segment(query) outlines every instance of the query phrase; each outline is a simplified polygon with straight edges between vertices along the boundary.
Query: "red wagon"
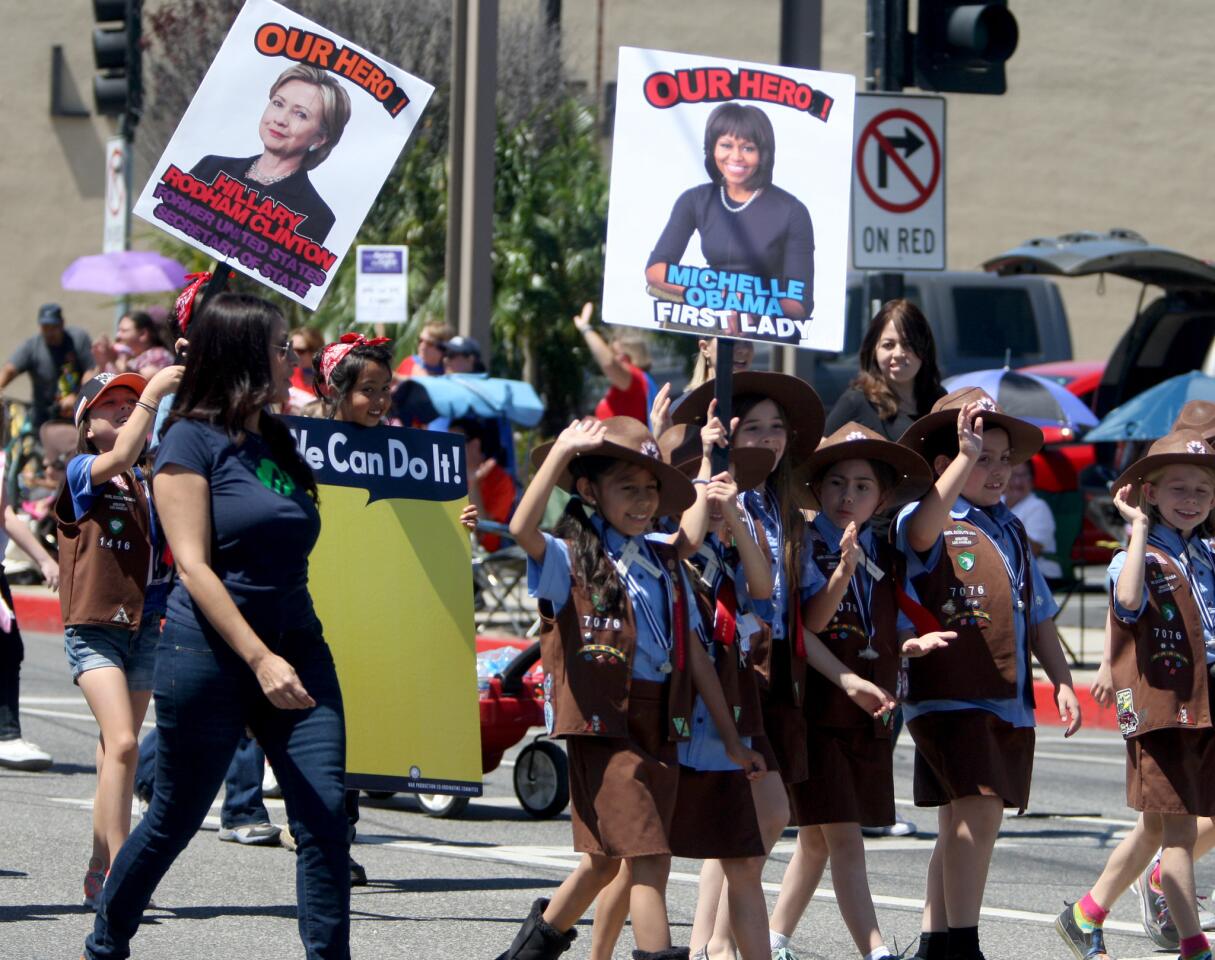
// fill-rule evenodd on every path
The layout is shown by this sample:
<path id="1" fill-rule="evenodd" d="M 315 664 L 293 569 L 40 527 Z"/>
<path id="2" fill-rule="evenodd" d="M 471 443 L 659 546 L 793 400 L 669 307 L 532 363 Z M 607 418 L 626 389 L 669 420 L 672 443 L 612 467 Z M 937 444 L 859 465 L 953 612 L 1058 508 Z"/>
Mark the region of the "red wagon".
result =
<path id="1" fill-rule="evenodd" d="M 517 638 L 477 636 L 477 658 L 497 665 L 501 668 L 482 680 L 479 699 L 482 763 L 483 772 L 488 773 L 498 768 L 505 752 L 525 738 L 533 727 L 544 727 L 543 669 L 540 663 L 540 641 Z M 513 787 L 520 804 L 529 815 L 542 819 L 557 816 L 569 802 L 568 761 L 560 745 L 539 734 L 514 760 Z M 457 817 L 467 806 L 470 798 L 433 794 L 417 794 L 419 802 L 428 815 L 439 817 Z M 503 657 L 503 651 L 514 651 L 513 656 Z"/>

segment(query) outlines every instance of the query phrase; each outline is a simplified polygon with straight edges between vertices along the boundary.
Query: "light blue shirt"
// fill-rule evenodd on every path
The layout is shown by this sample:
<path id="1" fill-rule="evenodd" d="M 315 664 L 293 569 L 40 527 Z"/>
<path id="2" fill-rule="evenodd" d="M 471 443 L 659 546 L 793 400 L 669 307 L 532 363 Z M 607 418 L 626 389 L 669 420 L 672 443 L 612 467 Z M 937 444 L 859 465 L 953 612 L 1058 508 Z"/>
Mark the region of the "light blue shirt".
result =
<path id="1" fill-rule="evenodd" d="M 697 694 L 693 707 L 689 740 L 678 743 L 679 764 L 698 771 L 727 771 L 741 769 L 727 757 L 724 744 L 702 698 Z M 724 546 L 715 535 L 710 534 L 704 542 L 717 556 L 723 570 L 715 579 L 715 590 L 720 586 L 723 577 L 729 575 L 734 580 L 739 612 L 746 610 L 745 578 L 742 572 L 741 563 L 734 566 L 727 572 L 725 568 L 726 552 Z M 715 647 L 711 642 L 706 648 L 710 659 L 714 659 Z M 693 563 L 703 570 L 704 559 L 698 556 L 693 558 Z M 742 738 L 744 745 L 751 746 L 750 738 Z"/>
<path id="2" fill-rule="evenodd" d="M 1192 534 L 1187 542 L 1176 529 L 1157 522 L 1151 528 L 1148 539 L 1148 553 L 1154 547 L 1167 554 L 1177 565 L 1189 570 L 1191 591 L 1196 602 L 1204 604 L 1208 611 L 1215 610 L 1215 572 L 1211 565 L 1211 552 L 1197 534 Z M 1118 602 L 1115 586 L 1128 556 L 1124 550 L 1115 555 L 1108 568 L 1107 577 L 1113 615 L 1122 622 L 1133 625 L 1142 615 L 1148 604 L 1148 589 L 1145 582 L 1142 589 L 1142 599 L 1138 610 L 1129 610 Z M 1203 618 L 1203 632 L 1207 664 L 1215 663 L 1215 637 Z"/>
<path id="3" fill-rule="evenodd" d="M 551 603 L 554 617 L 562 610 L 570 597 L 570 556 L 566 542 L 544 533 L 546 550 L 541 564 L 529 557 L 527 567 L 529 596 Z M 637 679 L 664 683 L 668 677 L 659 668 L 669 660 L 667 651 L 655 636 L 647 619 L 638 608 L 640 604 L 631 586 L 626 585 L 630 602 L 634 608 L 637 632 L 636 649 L 632 665 L 632 676 Z M 630 579 L 639 585 L 662 630 L 669 636 L 671 631 L 665 587 L 662 581 L 648 573 L 640 564 L 634 564 L 630 571 Z M 605 524 L 596 516 L 594 520 L 610 551 L 617 556 L 627 543 L 627 539 L 613 528 Z M 701 625 L 695 603 L 688 602 L 689 626 L 694 632 Z M 681 568 L 677 574 L 683 578 L 684 601 L 691 601 L 691 588 Z M 667 538 L 665 534 L 651 533 L 643 539 L 665 543 Z"/>
<path id="4" fill-rule="evenodd" d="M 774 587 L 770 600 L 752 600 L 752 610 L 771 627 L 771 639 L 782 640 L 786 637 L 788 606 L 788 587 L 784 561 L 784 536 L 781 527 L 780 507 L 775 497 L 764 488 L 747 491 L 741 495 L 742 505 L 756 522 L 757 534 L 762 533 L 764 539 L 760 543 L 761 547 L 765 545 L 771 558 Z"/>
<path id="5" fill-rule="evenodd" d="M 825 587 L 829 581 L 814 558 L 807 536 L 807 544 L 802 556 L 800 583 L 800 599 L 803 604 Z M 820 512 L 815 517 L 812 526 L 822 538 L 831 554 L 838 556 L 844 531 L 834 524 L 824 513 Z M 877 551 L 876 539 L 871 528 L 867 525 L 860 531 L 859 542 L 867 558 L 874 559 Z M 858 565 L 855 574 L 862 589 L 868 596 L 872 588 L 872 577 L 863 563 Z M 898 631 L 914 631 L 914 626 L 900 608 L 895 626 Z M 892 575 L 894 571 L 883 571 L 888 575 Z M 864 598 L 858 596 L 857 601 L 862 602 Z"/>
<path id="6" fill-rule="evenodd" d="M 1003 503 L 981 509 L 960 496 L 950 512 L 950 518 L 974 524 L 992 540 L 1014 570 L 1018 560 L 1014 537 L 1021 523 Z M 1035 727 L 1033 702 L 1019 696 L 1014 698 L 961 700 L 942 699 L 903 704 L 904 717 L 909 720 L 926 713 L 983 708 L 1016 727 Z M 918 505 L 912 502 L 903 508 L 896 519 L 896 545 L 907 558 L 907 580 L 933 569 L 941 562 L 944 545 L 943 535 L 939 535 L 926 555 L 919 554 L 907 543 L 907 520 Z M 1026 557 L 1030 567 L 1031 602 L 1028 621 L 1035 625 L 1054 616 L 1058 608 L 1032 554 L 1027 549 Z M 1017 690 L 1026 691 L 1029 668 L 1028 625 L 1025 616 L 1015 616 L 1016 644 Z"/>

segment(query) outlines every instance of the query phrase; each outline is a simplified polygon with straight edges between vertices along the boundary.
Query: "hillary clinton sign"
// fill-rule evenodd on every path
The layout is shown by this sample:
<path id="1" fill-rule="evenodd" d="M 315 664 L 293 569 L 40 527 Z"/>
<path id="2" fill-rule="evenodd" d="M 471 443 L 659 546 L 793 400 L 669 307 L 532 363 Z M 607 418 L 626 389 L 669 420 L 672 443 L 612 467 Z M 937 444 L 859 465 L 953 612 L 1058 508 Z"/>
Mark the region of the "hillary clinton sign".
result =
<path id="1" fill-rule="evenodd" d="M 620 48 L 603 304 L 606 321 L 704 336 L 721 335 L 838 352 L 843 347 L 852 135 L 855 83 L 852 76 L 633 48 Z"/>
<path id="2" fill-rule="evenodd" d="M 431 95 L 433 87 L 271 0 L 247 0 L 142 192 L 134 213 L 174 236 L 312 309 L 319 303 Z"/>

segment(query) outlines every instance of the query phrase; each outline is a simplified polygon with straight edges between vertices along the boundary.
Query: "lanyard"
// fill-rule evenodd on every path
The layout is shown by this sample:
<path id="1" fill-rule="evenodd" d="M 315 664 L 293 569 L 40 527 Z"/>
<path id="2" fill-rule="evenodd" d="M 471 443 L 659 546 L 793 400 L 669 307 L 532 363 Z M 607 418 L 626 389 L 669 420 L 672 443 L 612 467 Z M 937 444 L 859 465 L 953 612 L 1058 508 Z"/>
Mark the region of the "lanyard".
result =
<path id="1" fill-rule="evenodd" d="M 1000 546 L 996 538 L 986 530 L 981 522 L 970 521 L 975 527 L 992 545 L 1001 560 L 1013 589 L 1014 605 L 1018 612 L 1025 611 L 1024 587 L 1028 569 L 1027 556 L 1020 536 L 1013 530 L 1008 531 L 1013 547 L 1016 559 L 1014 566 Z M 988 517 L 991 521 L 999 526 L 998 521 Z"/>
<path id="2" fill-rule="evenodd" d="M 1208 546 L 1200 536 L 1194 536 L 1188 543 L 1184 543 L 1184 549 L 1178 559 L 1201 617 L 1205 637 L 1215 638 L 1215 611 L 1211 610 L 1201 589 L 1196 573 L 1192 572 L 1192 563 L 1205 563 L 1209 569 L 1215 570 L 1215 561 Z M 1163 548 L 1168 549 L 1164 544 L 1157 543 Z"/>
<path id="3" fill-rule="evenodd" d="M 749 491 L 743 496 L 751 501 L 759 514 L 763 531 L 763 543 L 767 548 L 771 557 L 774 580 L 773 598 L 774 602 L 778 596 L 783 596 L 784 566 L 784 543 L 783 522 L 780 514 L 779 505 L 775 505 L 775 509 L 770 509 L 767 490 L 761 494 L 754 491 Z M 774 529 L 776 536 L 776 549 L 774 555 L 767 534 L 768 524 Z M 760 538 L 756 537 L 758 543 Z"/>
<path id="4" fill-rule="evenodd" d="M 619 557 L 614 556 L 604 540 L 604 549 L 620 577 L 624 580 L 635 608 L 640 610 L 650 629 L 656 642 L 666 655 L 666 660 L 660 667 L 661 673 L 671 672 L 670 656 L 673 643 L 673 633 L 663 629 L 657 613 L 651 608 L 648 595 L 638 579 L 631 572 L 634 563 L 647 570 L 662 586 L 666 603 L 669 623 L 674 628 L 679 626 L 679 619 L 674 608 L 675 591 L 666 570 L 653 554 L 647 542 L 643 538 L 638 546 L 638 540 L 629 540 Z"/>

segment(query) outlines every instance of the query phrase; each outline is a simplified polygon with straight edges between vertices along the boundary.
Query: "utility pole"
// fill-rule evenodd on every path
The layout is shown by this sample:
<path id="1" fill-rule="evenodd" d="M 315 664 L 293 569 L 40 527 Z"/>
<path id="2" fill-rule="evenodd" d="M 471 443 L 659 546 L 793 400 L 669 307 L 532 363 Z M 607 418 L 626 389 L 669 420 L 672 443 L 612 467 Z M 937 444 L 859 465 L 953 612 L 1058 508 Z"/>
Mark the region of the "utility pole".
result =
<path id="1" fill-rule="evenodd" d="M 867 0 L 866 64 L 865 87 L 868 92 L 898 92 L 903 90 L 906 75 L 908 31 L 907 0 Z M 900 273 L 865 273 L 864 298 L 867 318 L 876 313 L 875 306 L 904 296 L 904 276 Z"/>
<path id="2" fill-rule="evenodd" d="M 447 290 L 447 322 L 456 327 L 461 335 L 476 337 L 481 346 L 483 360 L 488 364 L 491 345 L 492 275 L 491 267 L 496 123 L 496 88 L 499 0 L 453 0 L 453 39 L 447 251 L 446 266 Z"/>
<path id="3" fill-rule="evenodd" d="M 822 40 L 823 0 L 781 0 L 780 39 L 780 65 L 815 70 L 822 68 Z M 774 348 L 772 369 L 792 375 L 796 375 L 798 349 L 793 347 Z"/>

